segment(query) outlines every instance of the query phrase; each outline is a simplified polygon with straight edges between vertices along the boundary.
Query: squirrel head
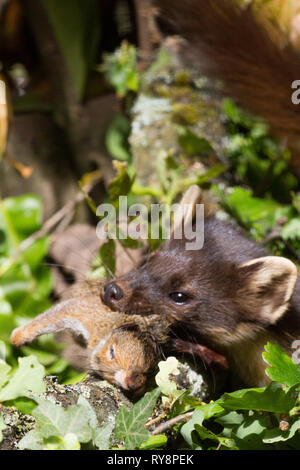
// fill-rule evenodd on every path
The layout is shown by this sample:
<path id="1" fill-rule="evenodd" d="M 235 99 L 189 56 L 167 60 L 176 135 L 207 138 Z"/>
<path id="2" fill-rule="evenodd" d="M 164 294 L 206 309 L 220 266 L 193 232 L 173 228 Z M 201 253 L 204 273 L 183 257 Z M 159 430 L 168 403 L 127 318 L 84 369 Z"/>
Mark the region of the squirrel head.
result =
<path id="1" fill-rule="evenodd" d="M 92 351 L 90 357 L 90 365 L 92 372 L 101 375 L 103 378 L 127 391 L 138 391 L 142 390 L 145 384 L 147 376 L 153 367 L 156 355 L 156 351 L 154 345 L 147 335 L 134 331 L 129 331 L 122 327 L 113 331 L 100 341 Z"/>

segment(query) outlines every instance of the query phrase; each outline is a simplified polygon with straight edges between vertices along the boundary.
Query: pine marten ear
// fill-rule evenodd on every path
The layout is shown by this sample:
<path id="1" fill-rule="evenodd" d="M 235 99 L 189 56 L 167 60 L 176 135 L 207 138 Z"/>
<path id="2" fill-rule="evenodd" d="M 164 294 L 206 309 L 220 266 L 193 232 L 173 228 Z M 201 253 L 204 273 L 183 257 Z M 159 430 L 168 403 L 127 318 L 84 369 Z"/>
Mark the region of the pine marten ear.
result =
<path id="1" fill-rule="evenodd" d="M 239 287 L 237 290 L 237 298 L 239 303 L 243 305 L 243 309 L 248 311 L 248 315 L 267 324 L 273 324 L 284 314 L 288 307 L 290 299 L 292 295 L 297 278 L 297 268 L 291 261 L 283 257 L 271 256 L 258 258 L 245 262 L 238 267 Z"/>
<path id="2" fill-rule="evenodd" d="M 176 234 L 176 229 L 184 223 L 186 223 L 194 218 L 196 210 L 196 205 L 202 203 L 202 190 L 196 185 L 191 185 L 183 195 L 175 212 L 173 225 L 171 228 L 172 237 L 175 232 Z"/>

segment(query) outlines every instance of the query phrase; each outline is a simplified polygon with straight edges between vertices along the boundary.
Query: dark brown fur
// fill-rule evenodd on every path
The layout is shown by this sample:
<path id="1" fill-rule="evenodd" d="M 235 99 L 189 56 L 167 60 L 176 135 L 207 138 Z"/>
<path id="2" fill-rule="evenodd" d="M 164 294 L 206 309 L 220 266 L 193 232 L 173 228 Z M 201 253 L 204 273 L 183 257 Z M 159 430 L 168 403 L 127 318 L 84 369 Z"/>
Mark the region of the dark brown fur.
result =
<path id="1" fill-rule="evenodd" d="M 300 144 L 299 139 L 300 117 L 300 106 L 294 105 L 290 99 L 293 91 L 291 87 L 293 80 L 300 80 L 300 59 L 298 54 L 288 42 L 283 49 L 279 48 L 253 16 L 251 8 L 240 10 L 235 7 L 233 0 L 153 0 L 159 10 L 159 22 L 165 32 L 172 34 L 178 34 L 185 38 L 188 42 L 184 52 L 184 57 L 202 73 L 223 81 L 225 93 L 237 99 L 241 104 L 262 116 L 269 122 L 275 134 L 283 137 L 294 151 L 293 160 L 295 167 L 300 168 Z"/>
<path id="2" fill-rule="evenodd" d="M 255 282 L 258 273 L 264 273 L 264 258 L 267 254 L 263 248 L 247 238 L 232 226 L 213 217 L 209 217 L 205 222 L 205 239 L 203 249 L 196 251 L 185 251 L 185 240 L 168 240 L 157 250 L 148 256 L 144 263 L 135 271 L 114 281 L 123 291 L 123 297 L 118 300 L 110 298 L 104 290 L 103 299 L 111 308 L 116 308 L 128 314 L 150 315 L 157 314 L 173 322 L 173 328 L 181 339 L 192 339 L 196 342 L 203 344 L 226 356 L 230 364 L 240 378 L 246 383 L 256 386 L 265 382 L 264 365 L 261 356 L 264 346 L 269 340 L 279 344 L 290 353 L 292 340 L 300 337 L 300 285 L 299 278 L 289 304 L 282 300 L 286 291 L 284 283 L 289 272 L 269 274 L 266 283 L 257 288 Z M 188 295 L 188 301 L 183 305 L 177 305 L 170 297 L 170 293 L 182 292 Z M 279 319 L 272 319 L 272 310 L 277 311 L 280 303 L 283 309 Z M 256 258 L 263 259 L 252 265 L 243 266 L 243 263 Z M 265 306 L 270 307 L 270 316 L 265 316 Z"/>

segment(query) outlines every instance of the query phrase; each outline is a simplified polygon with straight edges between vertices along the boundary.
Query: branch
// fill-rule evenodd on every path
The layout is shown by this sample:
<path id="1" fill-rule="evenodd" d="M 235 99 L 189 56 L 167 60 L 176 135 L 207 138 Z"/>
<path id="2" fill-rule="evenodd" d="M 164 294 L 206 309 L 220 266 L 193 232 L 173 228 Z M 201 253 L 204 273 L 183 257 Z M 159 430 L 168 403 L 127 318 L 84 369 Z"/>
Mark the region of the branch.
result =
<path id="1" fill-rule="evenodd" d="M 154 429 L 151 434 L 153 435 L 157 435 L 163 433 L 172 427 L 183 422 L 189 421 L 193 414 L 193 412 L 194 411 L 179 415 L 161 424 Z"/>

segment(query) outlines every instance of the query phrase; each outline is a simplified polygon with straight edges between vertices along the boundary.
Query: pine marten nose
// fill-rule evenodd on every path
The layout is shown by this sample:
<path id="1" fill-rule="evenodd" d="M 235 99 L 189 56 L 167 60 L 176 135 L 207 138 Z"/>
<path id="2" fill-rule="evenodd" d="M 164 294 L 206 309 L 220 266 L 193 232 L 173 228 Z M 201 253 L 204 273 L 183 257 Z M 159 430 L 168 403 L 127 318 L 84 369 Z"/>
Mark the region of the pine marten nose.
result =
<path id="1" fill-rule="evenodd" d="M 114 282 L 110 282 L 104 286 L 104 291 L 103 300 L 106 305 L 112 308 L 113 308 L 118 301 L 122 298 L 123 298 L 124 294 L 123 290 Z"/>

